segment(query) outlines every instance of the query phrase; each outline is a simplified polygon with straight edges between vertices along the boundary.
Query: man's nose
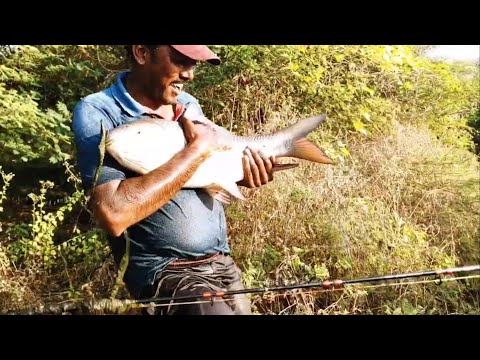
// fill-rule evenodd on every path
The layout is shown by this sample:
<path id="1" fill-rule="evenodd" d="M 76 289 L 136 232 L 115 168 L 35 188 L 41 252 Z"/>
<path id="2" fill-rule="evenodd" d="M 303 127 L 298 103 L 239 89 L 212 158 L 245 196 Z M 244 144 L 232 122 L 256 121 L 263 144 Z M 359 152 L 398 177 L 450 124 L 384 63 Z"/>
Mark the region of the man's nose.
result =
<path id="1" fill-rule="evenodd" d="M 185 81 L 188 81 L 193 80 L 194 76 L 194 67 L 187 69 L 181 72 L 180 75 L 181 79 Z"/>

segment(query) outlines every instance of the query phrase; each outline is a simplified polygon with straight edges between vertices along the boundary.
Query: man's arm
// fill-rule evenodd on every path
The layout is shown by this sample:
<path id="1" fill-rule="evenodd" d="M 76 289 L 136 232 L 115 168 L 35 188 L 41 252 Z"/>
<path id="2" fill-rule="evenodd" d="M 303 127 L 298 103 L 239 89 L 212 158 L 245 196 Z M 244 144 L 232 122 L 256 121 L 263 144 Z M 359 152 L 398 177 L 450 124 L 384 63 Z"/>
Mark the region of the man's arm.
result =
<path id="1" fill-rule="evenodd" d="M 91 191 L 91 199 L 89 205 L 101 227 L 114 236 L 120 236 L 125 229 L 149 216 L 160 208 L 171 199 L 176 192 L 180 190 L 200 165 L 210 154 L 215 145 L 213 134 L 207 127 L 200 125 L 195 125 L 187 119 L 183 120 L 185 136 L 188 142 L 187 147 L 162 166 L 145 175 L 126 179 L 119 177 L 110 181 L 101 180 Z M 96 126 L 92 131 L 92 123 L 99 123 L 105 116 L 100 110 L 85 106 L 80 106 L 74 113 L 74 127 L 79 156 L 94 151 L 96 142 L 86 142 L 85 139 L 93 138 L 98 130 Z M 92 163 L 96 161 L 97 156 L 91 158 Z M 86 168 L 84 159 L 80 162 Z M 86 174 L 82 174 L 82 178 L 87 178 Z M 102 179 L 102 170 L 99 178 Z"/>
<path id="2" fill-rule="evenodd" d="M 115 236 L 119 236 L 125 229 L 152 214 L 170 200 L 176 192 L 180 190 L 209 154 L 207 145 L 201 145 L 200 140 L 194 140 L 186 148 L 160 167 L 145 175 L 127 179 L 122 181 L 116 180 L 94 187 L 91 206 L 102 227 Z M 273 180 L 272 169 L 275 163 L 275 158 L 267 159 L 256 152 L 247 149 L 243 160 L 245 179 L 237 184 L 251 188 L 259 187 Z"/>
<path id="3" fill-rule="evenodd" d="M 115 180 L 95 187 L 92 192 L 90 206 L 101 226 L 115 237 L 121 235 L 125 229 L 149 216 L 164 205 L 180 190 L 201 164 L 209 155 L 208 148 L 202 145 L 197 141 L 193 141 L 183 150 L 176 155 L 165 164 L 145 175 L 122 180 Z"/>

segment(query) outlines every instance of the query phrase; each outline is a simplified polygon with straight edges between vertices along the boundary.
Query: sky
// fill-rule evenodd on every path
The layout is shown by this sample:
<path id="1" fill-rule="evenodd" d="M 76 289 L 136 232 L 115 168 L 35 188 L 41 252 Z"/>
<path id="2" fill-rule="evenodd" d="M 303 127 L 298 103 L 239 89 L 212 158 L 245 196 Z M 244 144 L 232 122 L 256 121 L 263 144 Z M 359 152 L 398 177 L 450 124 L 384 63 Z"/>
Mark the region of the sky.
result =
<path id="1" fill-rule="evenodd" d="M 434 48 L 427 52 L 427 56 L 433 59 L 441 59 L 454 61 L 458 60 L 465 61 L 479 61 L 480 53 L 480 45 L 436 45 Z"/>

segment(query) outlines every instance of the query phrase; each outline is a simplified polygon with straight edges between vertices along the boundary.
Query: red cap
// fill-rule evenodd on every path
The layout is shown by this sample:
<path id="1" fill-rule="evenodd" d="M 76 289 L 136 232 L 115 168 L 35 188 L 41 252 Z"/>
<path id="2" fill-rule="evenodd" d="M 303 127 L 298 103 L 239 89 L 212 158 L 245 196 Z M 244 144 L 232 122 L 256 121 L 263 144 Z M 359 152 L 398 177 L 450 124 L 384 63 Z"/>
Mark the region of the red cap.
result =
<path id="1" fill-rule="evenodd" d="M 178 51 L 184 55 L 194 60 L 201 61 L 207 61 L 214 65 L 219 65 L 220 61 L 219 57 L 205 45 L 171 45 L 174 49 Z"/>

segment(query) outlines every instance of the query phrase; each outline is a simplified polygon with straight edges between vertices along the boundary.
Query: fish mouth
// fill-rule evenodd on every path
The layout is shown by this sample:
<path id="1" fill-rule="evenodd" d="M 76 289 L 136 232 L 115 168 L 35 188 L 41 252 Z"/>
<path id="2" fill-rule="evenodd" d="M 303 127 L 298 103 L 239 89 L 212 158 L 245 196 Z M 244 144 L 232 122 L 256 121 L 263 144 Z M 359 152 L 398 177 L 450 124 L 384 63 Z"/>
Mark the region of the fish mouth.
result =
<path id="1" fill-rule="evenodd" d="M 107 141 L 106 139 L 105 146 L 108 147 L 112 145 L 114 141 L 112 139 L 108 139 Z"/>

